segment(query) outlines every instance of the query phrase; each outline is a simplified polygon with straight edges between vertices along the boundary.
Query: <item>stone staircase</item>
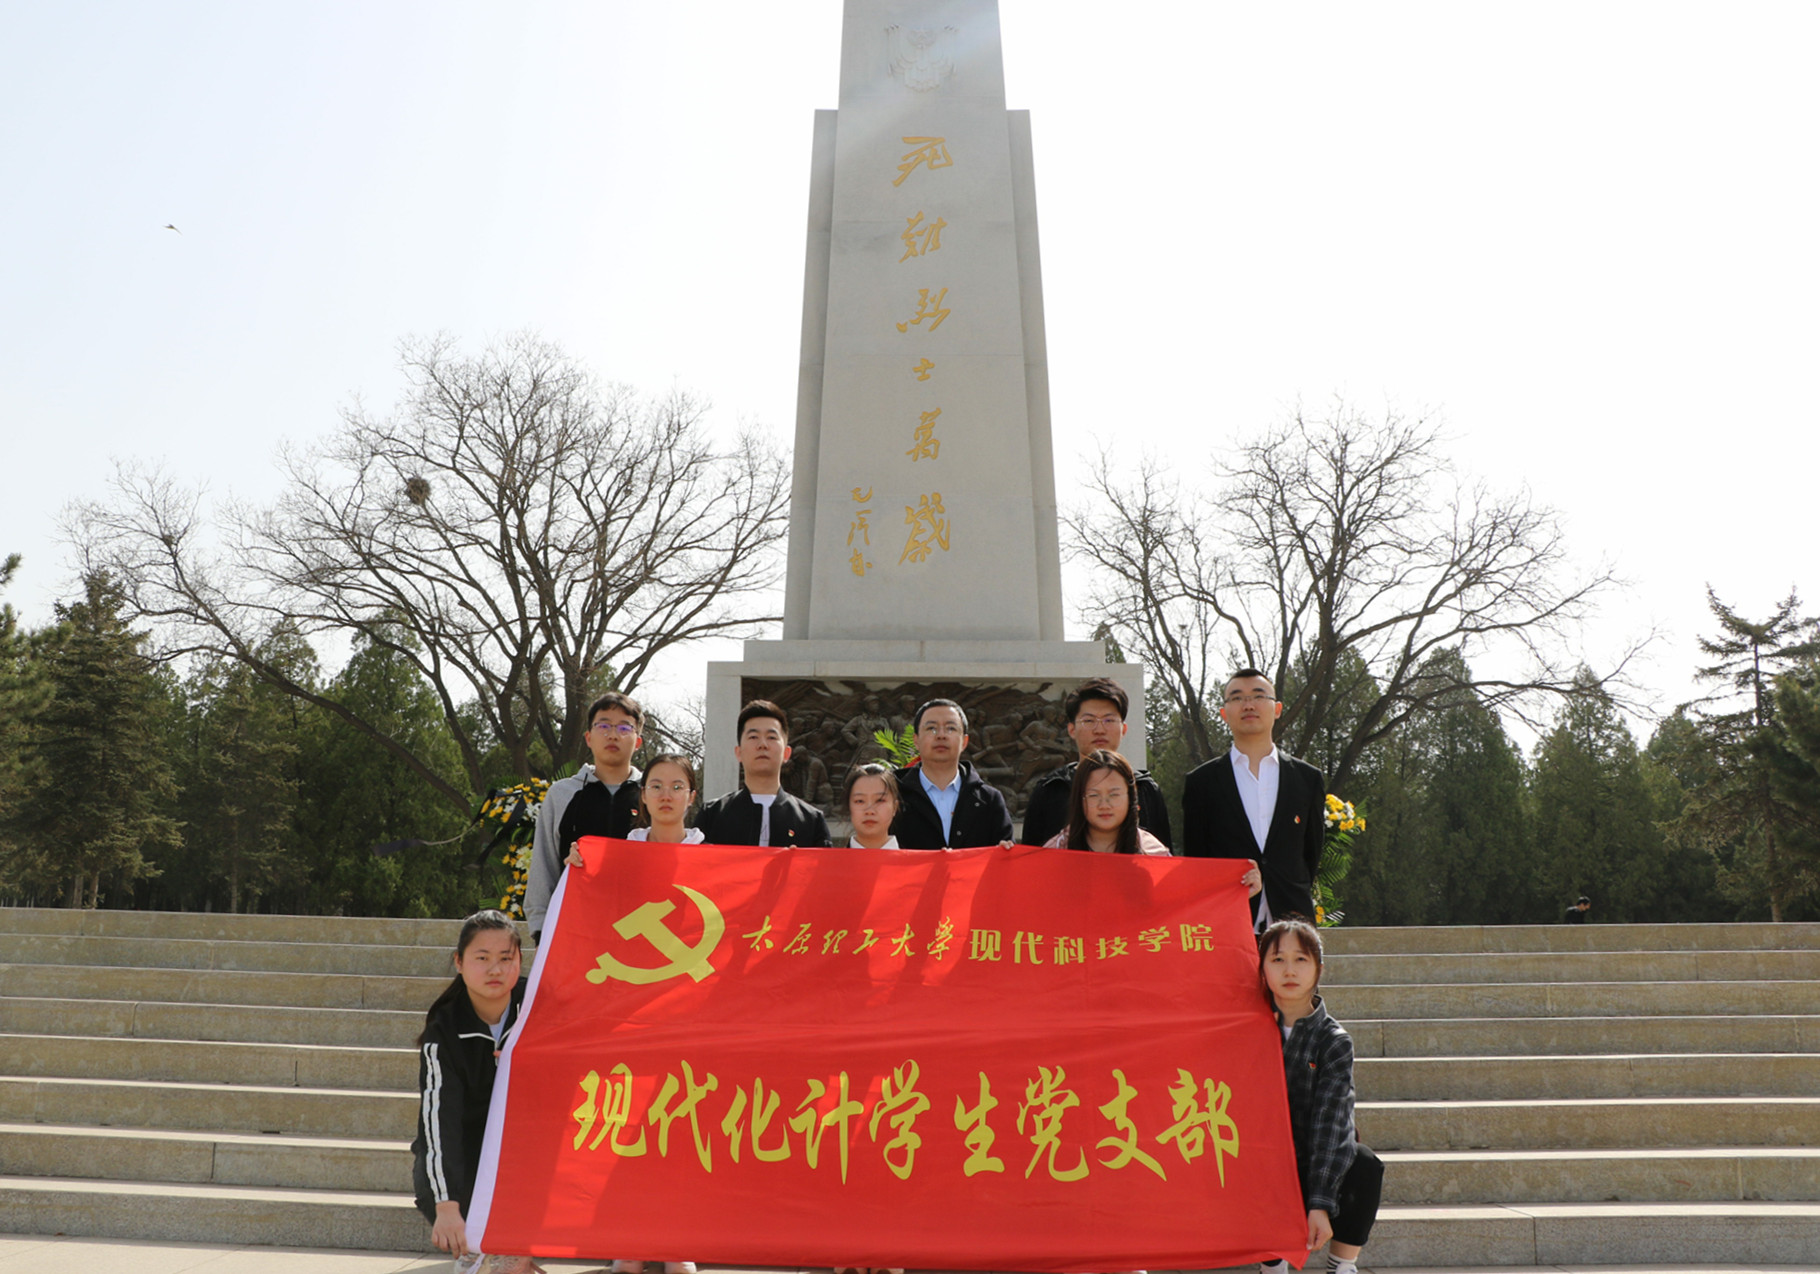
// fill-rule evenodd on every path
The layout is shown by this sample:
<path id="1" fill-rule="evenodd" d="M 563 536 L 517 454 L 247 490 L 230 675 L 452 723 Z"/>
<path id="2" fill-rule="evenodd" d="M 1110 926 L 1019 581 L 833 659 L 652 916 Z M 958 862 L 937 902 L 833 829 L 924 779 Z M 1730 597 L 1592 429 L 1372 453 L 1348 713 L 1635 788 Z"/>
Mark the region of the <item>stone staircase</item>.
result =
<path id="1" fill-rule="evenodd" d="M 1364 1260 L 1371 1266 L 1738 1262 L 1820 1264 L 1820 925 L 1563 925 L 1530 927 L 1335 930 L 1328 935 L 1327 1004 L 1355 1041 L 1359 1132 L 1386 1160 L 1385 1207 Z"/>
<path id="2" fill-rule="evenodd" d="M 0 1231 L 402 1251 L 426 1249 L 428 1228 L 410 1200 L 410 1144 L 416 1112 L 416 1037 L 426 1007 L 448 979 L 457 922 L 0 908 Z"/>
<path id="3" fill-rule="evenodd" d="M 1365 1259 L 1368 1266 L 1743 1262 L 1820 1265 L 1820 925 L 1588 926 L 1329 931 L 1328 1004 L 1356 1040 L 1361 1134 L 1387 1159 L 1386 1206 Z M 0 1231 L 421 1252 L 428 1230 L 408 1198 L 416 1068 L 412 1044 L 426 1006 L 446 980 L 455 922 L 0 908 Z"/>

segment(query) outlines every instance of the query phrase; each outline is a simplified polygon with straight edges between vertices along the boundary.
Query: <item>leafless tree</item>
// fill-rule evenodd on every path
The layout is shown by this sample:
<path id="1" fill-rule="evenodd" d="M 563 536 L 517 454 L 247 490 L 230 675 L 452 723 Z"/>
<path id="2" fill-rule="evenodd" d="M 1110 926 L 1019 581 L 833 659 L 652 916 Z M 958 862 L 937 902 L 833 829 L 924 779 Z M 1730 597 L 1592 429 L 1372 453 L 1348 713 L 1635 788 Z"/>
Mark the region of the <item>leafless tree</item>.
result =
<path id="1" fill-rule="evenodd" d="M 410 386 L 397 412 L 380 418 L 356 406 L 323 446 L 281 456 L 286 487 L 270 507 L 228 506 L 217 535 L 205 527 L 202 497 L 161 473 L 122 467 L 110 498 L 76 506 L 65 521 L 89 563 L 116 573 L 137 617 L 154 622 L 169 654 L 233 657 L 291 694 L 321 705 L 403 757 L 448 800 L 465 809 L 489 784 L 484 757 L 501 746 L 519 777 L 529 777 L 538 745 L 561 765 L 581 753 L 587 703 L 604 688 L 633 692 L 657 655 L 694 638 L 746 635 L 768 620 L 787 516 L 788 468 L 772 444 L 748 432 L 730 449 L 715 448 L 702 425 L 703 404 L 681 393 L 650 402 L 621 387 L 604 388 L 556 346 L 521 335 L 475 356 L 463 356 L 446 340 L 406 345 L 403 362 Z M 259 656 L 262 640 L 282 625 L 310 635 L 357 633 L 411 661 L 434 688 L 467 770 L 465 792 L 373 723 Z"/>
<path id="2" fill-rule="evenodd" d="M 1090 480 L 1090 500 L 1064 516 L 1068 553 L 1091 569 L 1091 621 L 1106 624 L 1128 654 L 1144 660 L 1178 716 L 1194 764 L 1217 752 L 1217 713 L 1226 676 L 1236 667 L 1252 666 L 1270 673 L 1286 701 L 1279 736 L 1293 752 L 1324 738 L 1332 786 L 1343 785 L 1367 748 L 1428 707 L 1470 688 L 1483 703 L 1525 716 L 1542 700 L 1575 693 L 1579 658 L 1568 658 L 1564 641 L 1615 578 L 1603 567 L 1576 574 L 1558 517 L 1524 493 L 1504 494 L 1454 480 L 1429 422 L 1392 417 L 1375 423 L 1342 406 L 1324 420 L 1294 419 L 1237 448 L 1231 461 L 1215 465 L 1213 491 L 1184 491 L 1171 466 L 1151 457 L 1125 482 L 1103 453 Z M 1434 675 L 1434 667 L 1467 666 L 1428 658 L 1448 648 L 1518 672 L 1507 676 L 1473 674 L 1467 681 Z"/>

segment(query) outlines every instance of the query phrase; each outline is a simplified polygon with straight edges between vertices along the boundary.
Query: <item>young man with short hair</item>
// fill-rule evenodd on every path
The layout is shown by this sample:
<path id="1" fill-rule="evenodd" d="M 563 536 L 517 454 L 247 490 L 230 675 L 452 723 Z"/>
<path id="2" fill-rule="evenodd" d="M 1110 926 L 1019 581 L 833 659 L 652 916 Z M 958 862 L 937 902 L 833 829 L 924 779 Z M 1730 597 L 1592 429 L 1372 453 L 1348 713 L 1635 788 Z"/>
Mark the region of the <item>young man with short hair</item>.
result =
<path id="1" fill-rule="evenodd" d="M 1283 708 L 1267 675 L 1247 667 L 1229 678 L 1220 712 L 1231 732 L 1234 744 L 1229 753 L 1197 767 L 1186 778 L 1183 801 L 1184 849 L 1186 856 L 1252 860 L 1244 879 L 1252 891 L 1253 920 L 1260 931 L 1272 921 L 1299 915 L 1314 922 L 1313 881 L 1320 860 L 1324 837 L 1324 778 L 1316 767 L 1279 751 L 1272 735 Z"/>
<path id="2" fill-rule="evenodd" d="M 790 757 L 788 713 L 776 703 L 757 699 L 743 706 L 736 723 L 736 754 L 744 776 L 740 788 L 703 806 L 694 823 L 708 844 L 730 845 L 829 847 L 832 839 L 824 814 L 818 809 L 781 789 L 781 770 Z"/>
<path id="3" fill-rule="evenodd" d="M 630 830 L 637 810 L 642 776 L 631 760 L 642 744 L 643 712 L 636 700 L 617 692 L 608 692 L 596 699 L 589 709 L 586 742 L 591 757 L 575 774 L 555 781 L 546 793 L 535 824 L 531 867 L 524 900 L 527 923 L 534 942 L 540 938 L 548 905 L 564 869 L 565 859 L 578 838 L 591 835 L 623 839 Z"/>
<path id="4" fill-rule="evenodd" d="M 931 699 L 917 708 L 913 721 L 919 764 L 896 770 L 901 805 L 891 830 L 902 849 L 994 846 L 1012 838 L 1012 819 L 1003 793 L 980 778 L 972 765 L 961 758 L 969 740 L 966 714 L 959 704 L 948 699 Z"/>
<path id="5" fill-rule="evenodd" d="M 1096 677 L 1083 682 L 1063 701 L 1066 728 L 1083 760 L 1095 750 L 1119 751 L 1128 728 L 1129 698 L 1124 688 L 1110 678 Z M 1068 826 L 1070 794 L 1078 760 L 1053 769 L 1040 778 L 1031 793 L 1021 835 L 1022 844 L 1040 845 Z M 1136 770 L 1140 826 L 1173 851 L 1172 833 L 1167 805 L 1160 787 L 1146 770 Z"/>

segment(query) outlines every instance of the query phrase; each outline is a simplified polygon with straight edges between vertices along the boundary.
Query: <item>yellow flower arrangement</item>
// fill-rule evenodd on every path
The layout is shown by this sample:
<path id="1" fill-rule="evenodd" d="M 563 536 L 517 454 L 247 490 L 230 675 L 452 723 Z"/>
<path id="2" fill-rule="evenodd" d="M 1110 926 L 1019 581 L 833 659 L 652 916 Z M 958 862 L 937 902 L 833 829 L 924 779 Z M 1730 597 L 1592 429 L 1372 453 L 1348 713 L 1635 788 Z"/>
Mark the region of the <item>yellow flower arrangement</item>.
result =
<path id="1" fill-rule="evenodd" d="M 1325 795 L 1323 817 L 1326 834 L 1322 861 L 1314 883 L 1317 925 L 1324 927 L 1338 925 L 1344 918 L 1344 912 L 1336 908 L 1336 890 L 1350 866 L 1351 856 L 1350 846 L 1355 837 L 1366 830 L 1366 816 L 1354 804 L 1330 793 Z"/>
<path id="2" fill-rule="evenodd" d="M 511 880 L 506 893 L 500 897 L 499 908 L 516 919 L 524 919 L 523 901 L 531 864 L 536 818 L 550 783 L 544 779 L 534 779 L 509 787 L 492 789 L 482 803 L 477 815 L 481 820 L 498 824 L 490 849 L 503 842 L 508 846 L 500 861 L 511 868 Z"/>

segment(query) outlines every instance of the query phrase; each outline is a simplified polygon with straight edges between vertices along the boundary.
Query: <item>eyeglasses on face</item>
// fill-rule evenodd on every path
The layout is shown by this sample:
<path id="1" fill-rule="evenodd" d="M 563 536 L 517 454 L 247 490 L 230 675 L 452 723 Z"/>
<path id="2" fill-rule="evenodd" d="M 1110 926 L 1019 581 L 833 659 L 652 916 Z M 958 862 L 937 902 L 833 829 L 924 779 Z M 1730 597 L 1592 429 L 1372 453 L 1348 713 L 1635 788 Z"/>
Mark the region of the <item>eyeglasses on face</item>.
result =
<path id="1" fill-rule="evenodd" d="M 961 735 L 962 731 L 960 726 L 951 722 L 943 723 L 927 722 L 919 729 L 918 733 L 945 737 Z"/>
<path id="2" fill-rule="evenodd" d="M 1225 703 L 1256 703 L 1265 704 L 1274 702 L 1274 693 L 1267 691 L 1254 691 L 1250 692 L 1232 692 L 1226 695 Z"/>
<path id="3" fill-rule="evenodd" d="M 615 722 L 602 720 L 592 724 L 591 730 L 604 736 L 616 735 L 625 736 L 634 734 L 637 728 L 634 724 L 627 722 Z"/>
<path id="4" fill-rule="evenodd" d="M 1105 727 L 1114 727 L 1122 723 L 1122 718 L 1114 714 L 1102 715 L 1104 716 L 1084 715 L 1076 717 L 1074 724 L 1078 727 L 1094 728 Z"/>
<path id="5" fill-rule="evenodd" d="M 649 793 L 658 794 L 667 791 L 677 794 L 688 793 L 692 789 L 688 783 L 681 781 L 674 781 L 666 785 L 660 781 L 651 781 L 643 784 L 643 790 Z"/>

